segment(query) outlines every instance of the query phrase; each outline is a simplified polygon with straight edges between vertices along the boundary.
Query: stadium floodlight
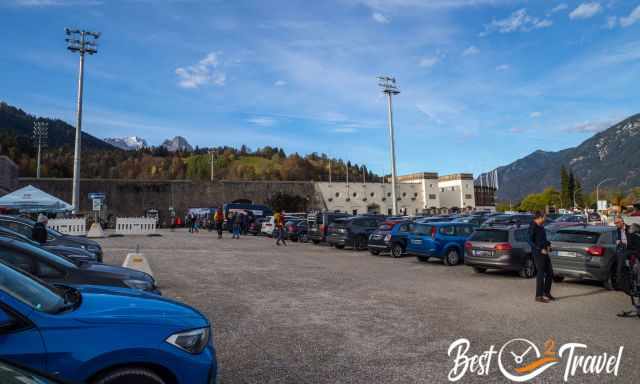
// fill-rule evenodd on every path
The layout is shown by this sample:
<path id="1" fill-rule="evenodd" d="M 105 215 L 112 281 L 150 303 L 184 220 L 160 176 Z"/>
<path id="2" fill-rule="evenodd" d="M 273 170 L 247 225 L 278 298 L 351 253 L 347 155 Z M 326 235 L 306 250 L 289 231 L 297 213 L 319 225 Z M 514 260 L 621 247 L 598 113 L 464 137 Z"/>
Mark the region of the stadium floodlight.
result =
<path id="1" fill-rule="evenodd" d="M 75 143 L 73 175 L 73 184 L 72 201 L 73 213 L 79 213 L 80 197 L 80 164 L 81 142 L 82 112 L 84 61 L 85 54 L 93 55 L 97 53 L 97 44 L 95 40 L 99 38 L 101 34 L 97 32 L 88 31 L 76 29 L 65 28 L 65 33 L 68 37 L 64 40 L 68 43 L 67 49 L 72 52 L 77 52 L 80 56 L 78 83 L 77 106 L 77 119 Z"/>
<path id="2" fill-rule="evenodd" d="M 378 76 L 379 81 L 378 85 L 382 88 L 382 92 L 387 95 L 388 105 L 388 121 L 390 141 L 390 145 L 392 172 L 392 202 L 393 200 L 392 211 L 392 215 L 398 215 L 397 190 L 397 172 L 396 165 L 395 142 L 395 136 L 393 123 L 392 100 L 392 96 L 401 93 L 396 85 L 396 79 L 389 76 Z"/>

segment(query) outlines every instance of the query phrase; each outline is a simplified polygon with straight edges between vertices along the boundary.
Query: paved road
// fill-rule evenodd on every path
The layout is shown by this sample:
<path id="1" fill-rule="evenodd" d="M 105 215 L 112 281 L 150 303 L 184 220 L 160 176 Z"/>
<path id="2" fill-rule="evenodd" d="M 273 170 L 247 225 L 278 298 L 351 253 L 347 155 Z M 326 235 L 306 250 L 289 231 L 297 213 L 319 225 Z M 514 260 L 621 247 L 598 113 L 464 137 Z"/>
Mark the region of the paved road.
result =
<path id="1" fill-rule="evenodd" d="M 294 243 L 287 247 L 276 247 L 271 239 L 250 237 L 235 241 L 228 237 L 220 241 L 212 233 L 189 234 L 183 231 L 156 237 L 107 238 L 101 241 L 106 251 L 105 262 L 120 263 L 138 244 L 149 258 L 161 288 L 166 296 L 181 300 L 200 309 L 212 319 L 222 383 L 445 383 L 454 361 L 446 354 L 450 344 L 461 337 L 471 341 L 470 354 L 479 354 L 494 344 L 497 351 L 512 338 L 528 338 L 542 350 L 547 338 L 554 337 L 558 348 L 564 343 L 577 342 L 588 345 L 587 354 L 617 354 L 620 346 L 624 346 L 618 377 L 586 375 L 579 370 L 569 383 L 637 382 L 640 377 L 640 319 L 618 319 L 615 314 L 628 307 L 628 298 L 620 293 L 607 291 L 595 284 L 568 282 L 555 285 L 553 293 L 560 299 L 557 303 L 539 304 L 533 302 L 534 281 L 503 273 L 475 274 L 466 266 L 447 267 L 437 262 L 421 263 L 410 257 L 398 259 L 371 255 L 367 252 L 339 251 L 328 247 Z M 500 373 L 495 355 L 486 376 L 468 373 L 458 382 L 508 382 Z M 562 382 L 567 358 L 531 381 L 549 383 Z M 525 352 L 527 345 L 511 344 L 515 351 Z M 508 369 L 514 364 L 505 357 Z"/>

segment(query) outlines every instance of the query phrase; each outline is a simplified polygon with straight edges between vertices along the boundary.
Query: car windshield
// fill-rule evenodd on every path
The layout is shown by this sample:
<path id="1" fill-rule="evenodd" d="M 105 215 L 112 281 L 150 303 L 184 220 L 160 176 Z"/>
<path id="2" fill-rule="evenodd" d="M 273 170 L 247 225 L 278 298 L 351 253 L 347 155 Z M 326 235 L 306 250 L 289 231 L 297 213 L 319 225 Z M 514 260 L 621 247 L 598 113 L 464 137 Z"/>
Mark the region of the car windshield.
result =
<path id="1" fill-rule="evenodd" d="M 585 231 L 571 231 L 563 230 L 555 233 L 552 237 L 552 241 L 583 244 L 596 244 L 600 236 L 600 233 L 591 232 Z"/>
<path id="2" fill-rule="evenodd" d="M 473 232 L 473 233 L 469 239 L 469 241 L 486 242 L 497 243 L 501 243 L 508 242 L 508 231 L 504 230 L 487 230 L 481 229 Z"/>
<path id="3" fill-rule="evenodd" d="M 65 300 L 56 292 L 55 288 L 37 279 L 10 267 L 3 263 L 0 263 L 0 289 L 17 300 L 21 301 L 35 310 L 40 312 L 55 313 L 65 306 Z"/>

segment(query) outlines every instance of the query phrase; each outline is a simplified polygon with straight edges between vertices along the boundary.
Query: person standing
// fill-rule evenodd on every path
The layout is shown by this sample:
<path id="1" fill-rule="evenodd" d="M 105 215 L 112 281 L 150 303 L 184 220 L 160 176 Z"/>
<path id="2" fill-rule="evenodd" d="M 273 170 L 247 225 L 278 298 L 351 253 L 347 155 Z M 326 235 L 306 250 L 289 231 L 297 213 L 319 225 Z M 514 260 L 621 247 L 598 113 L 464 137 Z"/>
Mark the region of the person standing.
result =
<path id="1" fill-rule="evenodd" d="M 47 216 L 43 214 L 40 214 L 37 219 L 37 222 L 32 229 L 32 240 L 44 245 L 47 241 L 48 236 L 46 227 L 48 222 Z"/>
<path id="2" fill-rule="evenodd" d="M 532 250 L 532 254 L 537 271 L 536 278 L 536 292 L 535 301 L 545 303 L 556 300 L 551 294 L 551 290 L 553 279 L 553 271 L 551 261 L 549 255 L 550 247 L 550 243 L 547 239 L 546 232 L 544 227 L 545 217 L 542 212 L 536 212 L 532 223 L 529 230 L 529 243 Z"/>
<path id="3" fill-rule="evenodd" d="M 280 212 L 275 219 L 275 224 L 277 232 L 277 238 L 276 245 L 280 246 L 280 241 L 285 246 L 287 246 L 285 235 L 284 216 L 284 212 Z"/>
<path id="4" fill-rule="evenodd" d="M 241 224 L 242 222 L 241 214 L 236 212 L 233 217 L 233 234 L 232 238 L 235 239 L 239 239 L 240 237 Z"/>
<path id="5" fill-rule="evenodd" d="M 214 219 L 218 235 L 218 239 L 222 239 L 223 229 L 224 218 L 224 214 L 221 208 L 218 208 L 214 216 Z"/>
<path id="6" fill-rule="evenodd" d="M 617 216 L 614 222 L 616 227 L 616 285 L 615 289 L 622 289 L 623 275 L 623 269 L 625 265 L 626 260 L 629 246 L 629 233 L 628 228 L 624 221 L 623 217 Z"/>

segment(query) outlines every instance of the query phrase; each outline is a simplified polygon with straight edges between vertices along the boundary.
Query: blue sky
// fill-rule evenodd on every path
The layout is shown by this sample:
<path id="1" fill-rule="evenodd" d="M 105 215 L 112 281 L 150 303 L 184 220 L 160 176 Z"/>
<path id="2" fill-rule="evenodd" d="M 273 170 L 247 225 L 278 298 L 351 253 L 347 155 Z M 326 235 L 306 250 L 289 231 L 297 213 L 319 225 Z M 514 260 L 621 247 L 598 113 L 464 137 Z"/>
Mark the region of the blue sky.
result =
<path id="1" fill-rule="evenodd" d="M 636 84 L 640 78 L 640 1 L 457 0 L 198 1 L 185 0 L 0 0 L 0 31 L 4 39 L 0 57 L 0 98 L 29 112 L 74 122 L 77 56 L 65 50 L 63 27 L 83 28 L 102 32 L 98 55 L 87 58 L 86 69 L 84 130 L 98 137 L 139 135 L 155 145 L 172 136 L 183 135 L 195 146 L 246 145 L 252 148 L 268 145 L 282 146 L 288 152 L 322 152 L 366 165 L 378 173 L 389 172 L 386 102 L 377 85 L 376 75 L 394 75 L 402 92 L 394 101 L 399 173 L 426 171 L 479 173 L 508 163 L 537 149 L 556 150 L 573 146 L 612 123 L 640 110 Z"/>

